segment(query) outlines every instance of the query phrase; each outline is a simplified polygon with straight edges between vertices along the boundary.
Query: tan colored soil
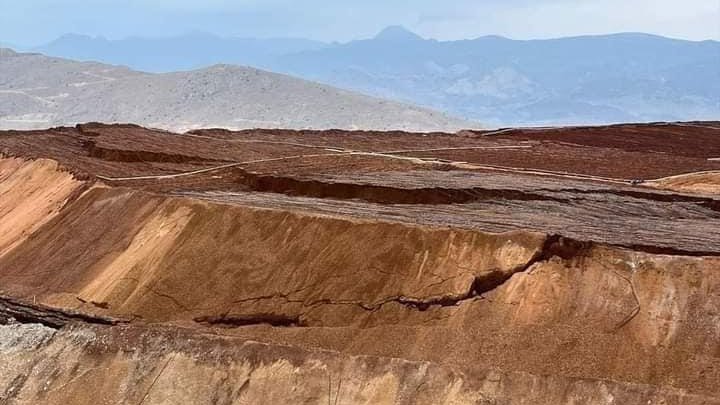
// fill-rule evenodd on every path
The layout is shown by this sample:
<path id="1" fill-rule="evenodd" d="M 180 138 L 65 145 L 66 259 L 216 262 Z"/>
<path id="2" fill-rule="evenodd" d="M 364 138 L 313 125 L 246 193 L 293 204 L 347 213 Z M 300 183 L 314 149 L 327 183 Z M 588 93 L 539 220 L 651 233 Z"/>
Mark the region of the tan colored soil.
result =
<path id="1" fill-rule="evenodd" d="M 283 143 L 276 149 L 253 149 L 255 163 L 241 163 L 245 152 L 231 132 L 207 132 L 221 141 L 192 137 L 161 147 L 176 135 L 137 129 L 139 142 L 130 148 L 135 128 L 91 126 L 92 130 L 62 129 L 41 133 L 0 134 L 4 157 L 0 164 L 0 291 L 27 304 L 11 311 L 0 295 L 0 334 L 0 402 L 21 403 L 307 403 L 311 404 L 440 403 L 602 403 L 720 404 L 720 227 L 720 203 L 714 196 L 590 178 L 572 171 L 575 163 L 570 158 L 564 174 L 484 169 L 458 170 L 441 161 L 393 159 L 379 148 L 360 156 L 344 149 L 322 159 L 309 156 L 277 161 L 278 156 L 298 156 Z M 329 132 L 307 140 L 371 148 L 374 135 Z M 465 136 L 429 135 L 433 147 L 459 147 Z M 298 143 L 297 134 L 276 132 L 264 140 Z M 206 142 L 232 142 L 216 158 Z M 205 171 L 232 161 L 239 165 Z M 402 134 L 388 134 L 398 142 L 404 142 Z"/>
<path id="2" fill-rule="evenodd" d="M 43 159 L 32 161 L 25 161 L 21 159 L 0 159 L 0 226 L 0 257 L 22 242 L 35 231 L 57 214 L 71 196 L 82 187 L 82 182 L 75 180 L 70 173 L 58 170 L 58 164 L 54 161 Z"/>
<path id="3" fill-rule="evenodd" d="M 653 187 L 681 192 L 709 195 L 720 195 L 720 172 L 706 172 L 694 173 L 683 175 L 674 176 L 654 181 L 650 183 Z"/>

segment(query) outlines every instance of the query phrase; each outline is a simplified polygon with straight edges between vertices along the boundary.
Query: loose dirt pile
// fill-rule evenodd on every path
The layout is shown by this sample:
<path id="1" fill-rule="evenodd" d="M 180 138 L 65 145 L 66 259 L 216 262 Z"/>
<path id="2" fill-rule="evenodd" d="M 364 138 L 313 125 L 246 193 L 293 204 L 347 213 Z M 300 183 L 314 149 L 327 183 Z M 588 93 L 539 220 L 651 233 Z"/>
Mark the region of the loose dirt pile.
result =
<path id="1" fill-rule="evenodd" d="M 578 156 L 613 159 L 629 151 L 610 128 L 541 131 L 543 149 L 553 148 L 555 132 L 597 135 L 593 145 L 570 135 L 565 143 L 577 151 L 565 168 L 530 160 L 517 167 L 444 159 L 431 154 L 450 150 L 478 154 L 526 154 L 535 136 L 478 134 L 465 135 L 338 132 L 206 131 L 183 135 L 132 127 L 93 125 L 47 131 L 0 133 L 0 219 L 0 324 L 0 399 L 22 403 L 171 403 L 179 401 L 198 403 L 720 403 L 720 275 L 720 200 L 711 194 L 659 190 L 625 177 L 618 160 L 612 173 L 573 172 Z M 695 131 L 709 143 L 708 155 L 720 141 L 711 123 L 633 127 L 646 146 L 634 146 L 636 174 L 670 171 L 657 161 L 696 162 L 671 175 L 703 170 L 717 162 L 666 145 L 675 132 Z M 653 150 L 653 136 L 663 140 Z"/>
<path id="2" fill-rule="evenodd" d="M 709 195 L 720 195 L 720 171 L 703 172 L 693 173 L 683 175 L 673 176 L 654 181 L 649 185 L 662 189 L 672 190 L 680 192 L 684 192 Z"/>

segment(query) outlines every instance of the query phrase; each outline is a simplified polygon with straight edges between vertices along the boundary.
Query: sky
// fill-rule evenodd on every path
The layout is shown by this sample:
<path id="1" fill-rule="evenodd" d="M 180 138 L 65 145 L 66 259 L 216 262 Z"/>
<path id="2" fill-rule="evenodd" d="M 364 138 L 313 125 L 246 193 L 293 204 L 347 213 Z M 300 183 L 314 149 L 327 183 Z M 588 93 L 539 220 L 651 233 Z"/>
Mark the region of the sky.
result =
<path id="1" fill-rule="evenodd" d="M 371 37 L 388 25 L 401 25 L 427 38 L 446 40 L 474 38 L 485 35 L 500 35 L 517 39 L 528 39 L 624 32 L 643 32 L 691 40 L 720 39 L 720 0 L 234 0 L 0 0 L 0 42 L 22 45 L 36 45 L 48 42 L 66 33 L 75 33 L 117 39 L 133 36 L 163 37 L 195 32 L 206 32 L 223 36 L 250 37 L 297 37 L 328 41 L 346 41 Z"/>

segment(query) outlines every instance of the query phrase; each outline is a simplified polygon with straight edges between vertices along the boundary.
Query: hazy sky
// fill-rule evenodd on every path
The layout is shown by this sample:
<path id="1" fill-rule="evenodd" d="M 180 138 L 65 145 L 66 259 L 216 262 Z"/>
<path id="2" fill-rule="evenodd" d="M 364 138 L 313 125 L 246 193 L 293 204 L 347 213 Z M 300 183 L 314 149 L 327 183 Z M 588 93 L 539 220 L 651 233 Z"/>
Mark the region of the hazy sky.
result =
<path id="1" fill-rule="evenodd" d="M 0 0 L 0 41 L 26 45 L 42 43 L 69 32 L 119 38 L 130 36 L 168 36 L 195 31 L 209 32 L 225 36 L 268 37 L 302 37 L 330 41 L 342 41 L 370 37 L 385 26 L 400 24 L 426 37 L 441 39 L 473 38 L 484 35 L 495 34 L 521 39 L 620 32 L 645 32 L 686 39 L 720 39 L 720 0 L 234 0 Z"/>

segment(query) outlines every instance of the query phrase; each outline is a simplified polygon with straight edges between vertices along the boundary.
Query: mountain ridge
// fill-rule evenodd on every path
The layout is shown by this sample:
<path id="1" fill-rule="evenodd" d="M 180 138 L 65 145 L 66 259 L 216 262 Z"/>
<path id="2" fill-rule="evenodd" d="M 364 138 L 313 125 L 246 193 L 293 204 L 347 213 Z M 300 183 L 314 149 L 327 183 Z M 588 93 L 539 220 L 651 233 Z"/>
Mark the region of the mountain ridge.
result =
<path id="1" fill-rule="evenodd" d="M 342 43 L 304 42 L 300 40 L 236 39 L 200 34 L 174 38 L 195 38 L 173 47 L 173 38 L 81 41 L 62 47 L 39 47 L 34 50 L 58 56 L 73 56 L 77 59 L 111 62 L 146 71 L 177 71 L 223 63 L 247 65 L 380 97 L 423 106 L 493 126 L 565 125 L 716 119 L 720 115 L 720 42 L 714 40 L 692 41 L 634 32 L 546 39 L 514 39 L 493 35 L 463 40 L 426 39 L 401 26 L 390 26 L 373 37 Z"/>
<path id="2" fill-rule="evenodd" d="M 393 26 L 389 26 L 384 29 L 376 35 L 373 39 L 377 40 L 394 41 L 409 41 L 424 40 L 424 38 L 400 25 L 395 25 Z"/>
<path id="3" fill-rule="evenodd" d="M 92 62 L 81 62 L 35 54 L 19 53 L 0 59 L 0 111 L 0 129 L 36 129 L 94 121 L 112 123 L 132 123 L 180 132 L 199 128 L 214 127 L 231 129 L 268 128 L 317 129 L 394 129 L 420 131 L 454 131 L 479 125 L 467 121 L 453 118 L 438 112 L 373 97 L 293 77 L 286 74 L 269 72 L 250 67 L 222 64 L 196 70 L 159 74 L 135 71 L 123 66 L 115 66 Z"/>
<path id="4" fill-rule="evenodd" d="M 543 40 L 515 40 L 497 36 L 480 37 L 472 40 L 452 41 L 429 40 L 405 42 L 402 47 L 371 39 L 351 42 L 334 47 L 288 55 L 278 62 L 277 69 L 299 76 L 376 95 L 415 103 L 498 126 L 600 124 L 630 121 L 639 122 L 712 118 L 720 115 L 720 42 L 676 40 L 650 34 L 623 33 L 603 36 L 584 36 Z"/>

